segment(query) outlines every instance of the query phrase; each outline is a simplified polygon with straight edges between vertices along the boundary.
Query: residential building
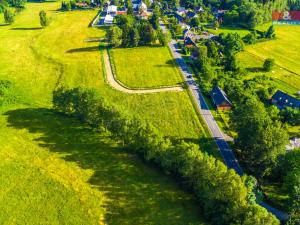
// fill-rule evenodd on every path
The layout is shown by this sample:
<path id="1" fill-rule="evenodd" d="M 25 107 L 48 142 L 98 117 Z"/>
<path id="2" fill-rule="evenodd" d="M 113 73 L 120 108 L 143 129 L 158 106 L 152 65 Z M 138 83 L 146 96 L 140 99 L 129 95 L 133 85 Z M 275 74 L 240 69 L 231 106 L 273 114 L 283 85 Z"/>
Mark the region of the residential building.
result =
<path id="1" fill-rule="evenodd" d="M 289 107 L 296 108 L 300 109 L 300 99 L 298 99 L 290 95 L 279 90 L 278 89 L 274 95 L 273 95 L 271 99 L 272 103 L 276 105 L 279 109 L 284 109 L 282 108 Z"/>
<path id="2" fill-rule="evenodd" d="M 109 5 L 106 10 L 106 16 L 104 18 L 104 24 L 109 25 L 113 24 L 114 17 L 117 15 L 117 6 L 113 5 Z"/>
<path id="3" fill-rule="evenodd" d="M 232 108 L 232 104 L 229 100 L 226 94 L 222 89 L 217 86 L 213 88 L 210 94 L 214 104 L 216 106 L 217 110 L 227 110 Z"/>
<path id="4" fill-rule="evenodd" d="M 289 141 L 289 144 L 285 146 L 287 151 L 291 151 L 291 150 L 299 148 L 300 150 L 300 138 L 299 138 L 293 137 L 295 138 L 291 138 Z"/>

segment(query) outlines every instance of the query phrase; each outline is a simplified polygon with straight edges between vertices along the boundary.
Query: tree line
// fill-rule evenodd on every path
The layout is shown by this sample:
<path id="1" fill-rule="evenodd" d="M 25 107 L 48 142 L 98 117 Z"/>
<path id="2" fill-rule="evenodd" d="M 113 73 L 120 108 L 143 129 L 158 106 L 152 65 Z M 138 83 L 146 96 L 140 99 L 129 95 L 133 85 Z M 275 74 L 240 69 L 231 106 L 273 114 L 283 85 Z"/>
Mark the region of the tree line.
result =
<path id="1" fill-rule="evenodd" d="M 54 109 L 69 116 L 73 116 L 88 124 L 92 127 L 98 129 L 104 129 L 109 131 L 114 139 L 123 145 L 123 147 L 137 153 L 147 161 L 151 161 L 168 173 L 183 181 L 196 196 L 200 205 L 204 209 L 207 219 L 213 224 L 279 224 L 279 222 L 274 216 L 258 205 L 253 200 L 254 184 L 249 177 L 237 175 L 234 170 L 228 169 L 222 162 L 207 154 L 199 150 L 199 146 L 181 141 L 173 141 L 164 137 L 158 130 L 149 123 L 142 120 L 125 112 L 119 108 L 105 101 L 96 91 L 77 88 L 67 90 L 61 88 L 53 92 L 53 103 Z"/>
<path id="2" fill-rule="evenodd" d="M 170 38 L 169 34 L 166 30 L 165 32 L 161 29 L 159 25 L 159 21 L 160 13 L 158 8 L 155 8 L 151 17 L 147 20 L 143 19 L 139 19 L 133 15 L 133 10 L 130 14 L 130 10 L 128 8 L 128 15 L 117 15 L 115 19 L 115 23 L 111 28 L 107 30 L 107 34 L 106 35 L 108 42 L 111 47 L 133 47 L 149 45 L 155 44 L 158 42 L 162 45 L 166 45 Z"/>

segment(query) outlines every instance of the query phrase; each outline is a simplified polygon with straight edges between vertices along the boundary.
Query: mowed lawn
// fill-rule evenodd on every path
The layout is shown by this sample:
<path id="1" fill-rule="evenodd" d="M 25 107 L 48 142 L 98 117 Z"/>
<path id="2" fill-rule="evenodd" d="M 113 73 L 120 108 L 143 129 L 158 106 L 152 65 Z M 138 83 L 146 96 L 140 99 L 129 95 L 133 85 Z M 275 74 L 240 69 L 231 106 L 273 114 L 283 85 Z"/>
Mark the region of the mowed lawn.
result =
<path id="1" fill-rule="evenodd" d="M 98 89 L 106 99 L 151 122 L 167 136 L 198 141 L 200 137 L 204 137 L 203 129 L 196 115 L 186 92 L 176 93 L 164 93 L 145 95 L 129 95 L 118 92 L 107 85 L 104 79 L 99 42 L 106 32 L 102 30 L 87 27 L 98 11 L 59 12 L 60 2 L 27 3 L 26 9 L 16 16 L 14 25 L 3 26 L 0 19 L 0 80 L 11 80 L 22 95 L 23 104 L 0 108 L 0 153 L 1 157 L 0 172 L 0 221 L 9 224 L 168 224 L 202 224 L 201 211 L 192 196 L 181 190 L 175 182 L 150 165 L 147 165 L 137 157 L 121 150 L 116 142 L 111 140 L 108 134 L 95 132 L 74 120 L 56 114 L 50 110 L 53 90 L 59 86 L 74 87 L 79 86 Z M 38 14 L 40 10 L 46 10 L 52 21 L 49 27 L 40 30 Z"/>
<path id="2" fill-rule="evenodd" d="M 136 88 L 144 88 L 166 86 L 177 85 L 182 83 L 182 79 L 176 67 L 176 64 L 171 55 L 167 47 L 138 47 L 136 48 L 124 48 L 114 49 L 110 50 L 111 55 L 115 66 L 117 79 L 125 85 L 129 87 Z"/>

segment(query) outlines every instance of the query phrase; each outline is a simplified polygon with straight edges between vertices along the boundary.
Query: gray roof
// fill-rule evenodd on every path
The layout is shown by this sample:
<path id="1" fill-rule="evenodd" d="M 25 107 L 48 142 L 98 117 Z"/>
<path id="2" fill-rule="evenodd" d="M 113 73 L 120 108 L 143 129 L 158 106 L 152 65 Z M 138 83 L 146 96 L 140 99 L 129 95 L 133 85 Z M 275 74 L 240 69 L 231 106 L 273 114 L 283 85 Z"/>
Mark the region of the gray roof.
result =
<path id="1" fill-rule="evenodd" d="M 226 94 L 222 89 L 217 86 L 213 88 L 211 92 L 211 96 L 215 105 L 217 106 L 221 105 L 225 103 L 225 104 L 232 105 L 232 104 L 229 100 Z"/>

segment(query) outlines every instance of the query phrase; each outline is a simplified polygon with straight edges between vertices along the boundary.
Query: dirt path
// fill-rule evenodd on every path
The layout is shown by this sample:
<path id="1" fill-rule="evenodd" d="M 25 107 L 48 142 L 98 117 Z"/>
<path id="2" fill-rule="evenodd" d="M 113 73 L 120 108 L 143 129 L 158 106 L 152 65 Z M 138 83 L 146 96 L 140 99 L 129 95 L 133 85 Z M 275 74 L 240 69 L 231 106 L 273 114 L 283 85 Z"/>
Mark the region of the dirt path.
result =
<path id="1" fill-rule="evenodd" d="M 183 91 L 183 88 L 179 86 L 169 87 L 160 88 L 146 89 L 132 89 L 128 87 L 127 87 L 119 81 L 115 79 L 115 77 L 112 71 L 110 60 L 106 49 L 103 53 L 104 60 L 104 64 L 106 72 L 106 79 L 109 84 L 115 89 L 119 91 L 126 92 L 124 93 L 137 94 L 153 93 L 162 92 L 174 92 Z"/>

